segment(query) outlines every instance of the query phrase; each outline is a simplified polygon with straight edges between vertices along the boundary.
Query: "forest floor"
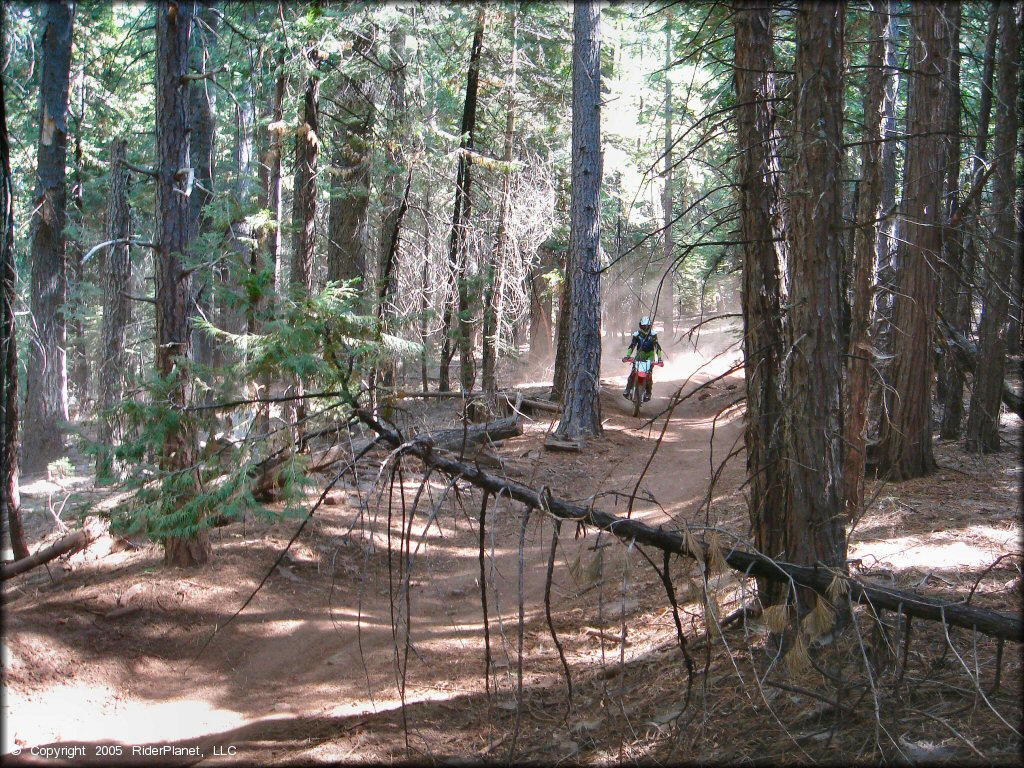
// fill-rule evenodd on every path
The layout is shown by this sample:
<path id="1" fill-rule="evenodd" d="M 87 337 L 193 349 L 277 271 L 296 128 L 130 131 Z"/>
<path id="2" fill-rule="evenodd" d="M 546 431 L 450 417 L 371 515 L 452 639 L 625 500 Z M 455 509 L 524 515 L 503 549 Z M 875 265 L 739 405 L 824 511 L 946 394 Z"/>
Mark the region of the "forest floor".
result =
<path id="1" fill-rule="evenodd" d="M 660 555 L 566 524 L 561 527 L 550 593 L 550 618 L 571 674 L 571 707 L 562 662 L 548 625 L 544 595 L 554 525 L 537 512 L 523 525 L 522 508 L 491 499 L 484 538 L 491 662 L 487 683 L 480 587 L 480 493 L 461 483 L 445 497 L 447 478 L 430 476 L 411 528 L 412 569 L 406 569 L 399 543 L 405 518 L 396 479 L 388 524 L 388 474 L 374 487 L 382 454 L 363 460 L 359 484 L 334 491 L 247 609 L 225 625 L 263 578 L 299 524 L 297 519 L 236 522 L 213 530 L 214 561 L 192 572 L 165 568 L 158 545 L 103 537 L 85 552 L 4 582 L 3 758 L 28 764 L 133 764 L 383 762 L 741 762 L 1017 762 L 1021 748 L 1021 653 L 1012 642 L 996 664 L 997 643 L 986 637 L 917 620 L 906 644 L 907 626 L 886 613 L 880 626 L 858 607 L 850 630 L 811 647 L 807 663 L 773 663 L 757 616 L 705 632 L 708 610 L 723 620 L 746 600 L 750 584 L 731 572 L 712 574 L 706 590 L 694 563 L 674 558 L 671 567 L 688 652 L 696 662 L 691 689 L 663 583 L 645 557 L 662 566 Z M 524 422 L 524 433 L 493 448 L 502 466 L 485 469 L 621 515 L 648 460 L 632 514 L 654 525 L 688 525 L 729 542 L 748 537 L 742 452 L 730 459 L 710 492 L 709 481 L 727 455 L 742 446 L 742 373 L 728 376 L 676 407 L 652 460 L 664 417 L 644 425 L 620 395 L 626 367 L 609 357 L 602 401 L 605 434 L 578 453 L 554 453 L 543 448 L 551 418 Z M 862 578 L 1018 614 L 1021 608 L 1020 423 L 1008 416 L 1005 435 L 1019 445 L 995 456 L 968 457 L 956 443 L 937 443 L 938 472 L 928 478 L 896 485 L 869 481 L 866 496 L 874 502 L 851 536 L 852 573 Z M 59 537 L 51 507 L 71 521 L 89 503 L 93 513 L 123 501 L 81 474 L 57 479 L 23 478 L 31 546 Z M 660 413 L 680 386 L 686 392 L 729 368 L 729 355 L 714 358 L 680 348 L 660 374 L 646 416 Z M 456 401 L 408 401 L 412 421 L 457 423 Z M 411 461 L 402 473 L 407 513 L 423 477 Z M 134 755 L 132 746 L 195 749 L 195 754 Z M 87 751 L 68 760 L 45 757 L 45 750 L 79 745 Z"/>

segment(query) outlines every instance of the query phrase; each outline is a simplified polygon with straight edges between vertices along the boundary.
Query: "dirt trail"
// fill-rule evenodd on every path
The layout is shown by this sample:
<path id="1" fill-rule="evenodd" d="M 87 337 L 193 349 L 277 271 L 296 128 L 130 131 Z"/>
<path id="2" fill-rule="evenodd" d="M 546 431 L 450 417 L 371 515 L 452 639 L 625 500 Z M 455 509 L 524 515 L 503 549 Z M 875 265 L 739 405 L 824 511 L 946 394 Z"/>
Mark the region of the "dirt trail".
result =
<path id="1" fill-rule="evenodd" d="M 215 532 L 216 563 L 198 574 L 164 571 L 156 548 L 111 554 L 47 586 L 45 573 L 15 591 L 11 599 L 5 664 L 7 734 L 3 750 L 86 742 L 88 761 L 97 744 L 198 746 L 207 761 L 388 759 L 403 757 L 407 727 L 412 750 L 471 755 L 488 750 L 488 739 L 500 739 L 515 715 L 520 514 L 503 500 L 489 504 L 486 536 L 493 698 L 484 698 L 484 645 L 479 583 L 478 536 L 479 494 L 452 490 L 433 523 L 425 525 L 449 482 L 432 476 L 411 526 L 414 557 L 406 604 L 399 539 L 404 521 L 397 491 L 392 506 L 392 557 L 388 555 L 387 497 L 354 525 L 356 492 L 337 494 L 246 611 L 221 631 L 197 661 L 196 651 L 248 596 L 294 528 L 294 521 L 265 530 L 237 523 Z M 606 433 L 579 454 L 556 454 L 542 448 L 549 421 L 528 422 L 524 434 L 497 449 L 508 476 L 571 498 L 625 514 L 627 497 L 648 460 L 665 419 L 643 429 L 620 394 L 625 375 L 603 378 L 602 411 Z M 653 524 L 677 525 L 680 520 L 704 522 L 712 429 L 715 466 L 741 439 L 741 418 L 735 407 L 714 418 L 742 392 L 742 379 L 731 377 L 678 407 L 640 488 L 632 513 Z M 608 652 L 600 633 L 617 634 L 623 606 L 630 615 L 664 598 L 641 582 L 631 583 L 613 610 L 593 587 L 596 567 L 608 571 L 603 594 L 618 594 L 625 558 L 638 559 L 619 545 L 595 551 L 596 535 L 576 539 L 573 525 L 562 528 L 552 590 L 552 610 L 575 675 L 584 674 Z M 564 701 L 564 679 L 545 624 L 543 599 L 552 523 L 535 514 L 524 531 L 523 552 L 526 687 Z M 643 408 L 646 417 L 664 411 L 672 394 L 707 358 L 681 351 L 656 378 L 654 399 Z M 724 357 L 711 362 L 686 385 L 687 391 L 729 367 Z M 741 460 L 734 461 L 723 487 L 735 489 Z M 405 475 L 407 512 L 419 482 Z M 407 607 L 411 616 L 411 644 L 407 647 L 402 630 Z M 405 727 L 402 714 L 401 669 L 405 669 Z M 614 358 L 604 370 L 626 373 Z M 465 744 L 466 733 L 477 733 L 480 743 Z M 110 616 L 121 605 L 139 610 Z"/>

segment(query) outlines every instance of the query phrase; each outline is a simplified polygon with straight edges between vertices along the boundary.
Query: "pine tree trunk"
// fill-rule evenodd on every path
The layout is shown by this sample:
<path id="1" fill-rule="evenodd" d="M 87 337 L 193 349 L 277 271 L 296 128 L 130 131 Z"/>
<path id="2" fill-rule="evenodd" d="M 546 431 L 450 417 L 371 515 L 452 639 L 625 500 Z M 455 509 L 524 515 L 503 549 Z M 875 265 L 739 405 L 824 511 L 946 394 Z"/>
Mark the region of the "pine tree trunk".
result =
<path id="1" fill-rule="evenodd" d="M 657 305 L 662 317 L 666 343 L 670 343 L 675 337 L 674 312 L 675 308 L 673 259 L 674 255 L 673 222 L 673 154 L 672 131 L 673 100 L 672 85 L 669 75 L 673 62 L 671 32 L 673 14 L 670 7 L 666 14 L 665 29 L 665 70 L 663 74 L 665 81 L 664 130 L 664 148 L 663 167 L 664 171 L 663 212 L 664 240 L 664 267 Z"/>
<path id="2" fill-rule="evenodd" d="M 99 371 L 99 389 L 100 417 L 98 440 L 100 447 L 97 457 L 96 472 L 98 478 L 109 478 L 116 472 L 113 451 L 121 442 L 124 436 L 120 419 L 113 409 L 121 402 L 124 393 L 129 362 L 125 342 L 127 328 L 131 320 L 131 303 L 125 294 L 130 291 L 132 268 L 128 239 L 131 234 L 131 212 L 128 200 L 129 170 L 127 166 L 127 139 L 114 139 L 111 147 L 110 170 L 107 204 L 107 239 L 121 241 L 109 246 L 105 261 L 103 317 L 101 331 L 101 361 Z"/>
<path id="3" fill-rule="evenodd" d="M 295 140 L 295 166 L 292 221 L 294 233 L 290 281 L 290 289 L 293 295 L 299 297 L 309 297 L 313 288 L 313 260 L 315 240 L 315 222 L 317 195 L 317 164 L 319 149 L 319 79 L 310 73 L 307 77 Z"/>
<path id="4" fill-rule="evenodd" d="M 880 382 L 889 380 L 892 334 L 891 330 L 893 299 L 895 289 L 894 272 L 899 218 L 895 215 L 898 183 L 897 170 L 898 128 L 897 119 L 900 70 L 899 54 L 901 27 L 896 0 L 887 0 L 886 5 L 889 21 L 886 33 L 883 76 L 884 86 L 882 133 L 886 140 L 882 147 L 881 164 L 881 208 L 884 219 L 879 226 L 874 268 L 875 278 L 873 309 L 870 332 L 875 353 L 876 375 L 871 378 L 868 414 L 879 414 L 869 424 L 869 429 L 877 438 L 877 430 L 884 415 L 882 406 L 884 389 Z"/>
<path id="5" fill-rule="evenodd" d="M 977 246 L 981 200 L 980 194 L 967 210 L 959 209 L 957 213 L 963 221 L 965 229 L 962 234 L 962 274 L 965 282 L 958 287 L 957 302 L 954 314 L 946 318 L 952 328 L 966 337 L 970 335 L 974 314 L 974 292 L 973 287 L 977 270 Z M 978 111 L 978 124 L 971 175 L 971 188 L 981 182 L 987 164 L 995 70 L 996 49 L 998 38 L 998 5 L 993 3 L 990 8 Z M 964 415 L 963 387 L 965 374 L 958 368 L 954 368 L 947 383 L 941 430 L 941 436 L 952 440 L 960 436 Z"/>
<path id="6" fill-rule="evenodd" d="M 957 2 L 949 5 L 952 37 L 949 80 L 950 93 L 947 124 L 945 206 L 947 223 L 953 221 L 959 216 L 961 139 L 960 120 L 961 114 L 960 59 L 961 9 Z M 945 318 L 957 318 L 959 298 L 965 276 L 963 270 L 963 233 L 961 229 L 949 227 L 944 234 L 940 294 L 940 313 Z M 960 419 L 947 419 L 947 414 L 952 417 L 958 405 L 962 411 L 964 377 L 950 354 L 942 354 L 937 379 L 937 398 L 943 405 L 943 416 L 940 428 L 940 438 L 959 439 Z"/>
<path id="7" fill-rule="evenodd" d="M 168 396 L 171 406 L 185 408 L 192 400 L 192 385 L 189 367 L 192 360 L 190 315 L 196 310 L 191 274 L 183 269 L 182 259 L 189 249 L 192 219 L 186 194 L 192 171 L 189 163 L 188 134 L 190 123 L 188 82 L 182 80 L 188 72 L 190 30 L 192 21 L 190 4 L 165 1 L 156 7 L 156 140 L 157 146 L 155 287 L 156 291 L 156 367 L 159 375 L 170 382 Z M 184 504 L 199 484 L 194 469 L 197 457 L 197 437 L 193 426 L 186 419 L 166 432 L 160 456 L 161 469 L 168 473 L 185 472 L 178 486 L 186 491 L 167 503 Z M 211 548 L 207 531 L 201 527 L 194 535 L 171 535 L 164 539 L 165 564 L 178 566 L 195 566 L 210 560 Z"/>
<path id="8" fill-rule="evenodd" d="M 255 330 L 256 320 L 270 315 L 276 303 L 277 294 L 282 289 L 280 252 L 281 242 L 281 226 L 283 222 L 282 165 L 283 102 L 287 81 L 285 67 L 285 52 L 282 46 L 274 66 L 275 78 L 265 116 L 269 121 L 265 136 L 266 147 L 259 170 L 261 184 L 259 201 L 261 208 L 270 212 L 269 226 L 264 228 L 259 237 L 261 255 L 250 268 L 253 273 L 265 270 L 269 271 L 269 283 L 250 312 L 254 319 L 253 330 Z M 269 405 L 260 403 L 254 431 L 258 434 L 269 433 Z M 269 394 L 273 379 L 266 374 L 259 383 L 265 395 Z"/>
<path id="9" fill-rule="evenodd" d="M 361 279 L 361 288 L 365 290 L 367 279 L 368 222 L 372 165 L 372 145 L 375 114 L 373 97 L 369 90 L 368 82 L 357 61 L 353 66 L 354 71 L 361 74 L 343 75 L 340 97 L 343 106 L 339 113 L 340 128 L 337 132 L 332 158 L 327 254 L 327 281 Z M 358 56 L 367 55 L 372 47 L 373 27 L 369 26 L 364 32 L 355 34 L 352 51 Z"/>
<path id="10" fill-rule="evenodd" d="M 261 200 L 261 207 L 271 212 L 271 220 L 269 230 L 264 236 L 264 258 L 267 268 L 273 271 L 273 280 L 270 288 L 272 293 L 283 289 L 282 279 L 281 250 L 281 233 L 283 222 L 282 165 L 283 135 L 285 128 L 283 117 L 283 104 L 287 81 L 287 74 L 285 68 L 285 53 L 283 47 L 279 52 L 276 64 L 275 84 L 268 107 L 267 117 L 270 121 L 267 128 L 265 161 L 261 164 L 261 174 L 263 185 Z"/>
<path id="11" fill-rule="evenodd" d="M 972 279 L 965 257 L 966 231 L 954 223 L 963 217 L 964 212 L 959 209 L 959 178 L 962 135 L 959 125 L 961 121 L 961 84 L 959 80 L 959 8 L 956 6 L 956 39 L 952 45 L 954 78 L 950 80 L 953 90 L 949 113 L 949 160 L 947 190 L 949 201 L 947 220 L 951 225 L 946 231 L 945 244 L 946 248 L 941 301 L 942 316 L 958 331 L 963 332 L 969 323 L 970 300 L 965 300 L 964 295 Z M 939 370 L 939 398 L 942 403 L 942 423 L 939 429 L 939 436 L 946 440 L 958 439 L 964 420 L 964 373 L 955 363 L 951 354 L 947 353 L 942 356 L 942 364 Z M 993 56 L 995 43 L 995 15 L 990 19 Z M 984 67 L 988 75 L 988 86 L 991 86 L 991 61 L 985 60 Z M 991 110 L 991 95 L 987 94 L 987 99 Z M 985 115 L 985 134 L 989 130 Z M 973 272 L 974 262 L 972 258 L 970 266 Z"/>
<path id="12" fill-rule="evenodd" d="M 480 8 L 472 44 L 462 122 L 460 131 L 461 137 L 452 225 L 449 243 L 448 264 L 452 280 L 456 286 L 457 316 L 453 318 L 451 298 L 445 300 L 441 326 L 442 342 L 439 372 L 439 390 L 450 391 L 450 365 L 453 357 L 452 338 L 456 338 L 460 356 L 460 384 L 465 391 L 471 390 L 475 377 L 471 341 L 472 324 L 469 316 L 469 289 L 466 281 L 467 255 L 466 248 L 467 228 L 471 210 L 470 188 L 471 184 L 471 152 L 474 147 L 478 86 L 484 24 L 484 10 Z"/>
<path id="13" fill-rule="evenodd" d="M 212 224 L 209 214 L 204 210 L 213 198 L 217 107 L 216 86 L 206 78 L 192 81 L 189 86 L 190 114 L 188 141 L 191 165 L 194 171 L 194 183 L 189 199 L 192 238 L 211 232 Z M 203 0 L 195 5 L 195 18 L 190 49 L 190 69 L 194 75 L 207 70 L 219 18 L 212 10 L 210 0 Z M 199 313 L 211 322 L 215 321 L 215 276 L 213 267 L 203 266 L 195 272 L 194 285 Z M 204 365 L 216 364 L 215 343 L 206 333 L 200 332 L 193 337 L 193 359 Z"/>
<path id="14" fill-rule="evenodd" d="M 600 196 L 602 173 L 600 118 L 601 97 L 600 44 L 600 8 L 596 1 L 588 0 L 574 5 L 572 77 L 572 190 L 570 220 L 571 268 L 569 274 L 570 293 L 569 342 L 567 373 L 561 420 L 556 431 L 557 436 L 573 439 L 602 434 L 599 379 L 601 354 L 600 237 Z"/>
<path id="15" fill-rule="evenodd" d="M 378 259 L 378 296 L 377 315 L 390 326 L 390 319 L 393 314 L 389 306 L 394 292 L 396 249 L 391 246 L 398 243 L 402 217 L 403 191 L 406 178 L 404 152 L 408 118 L 406 98 L 406 60 L 405 31 L 400 24 L 396 24 L 391 33 L 389 46 L 390 50 L 388 109 L 389 132 L 385 154 L 385 176 L 382 188 L 382 199 L 383 209 Z"/>
<path id="16" fill-rule="evenodd" d="M 786 491 L 786 479 L 781 443 L 780 362 L 783 346 L 780 275 L 787 261 L 779 155 L 780 138 L 775 115 L 774 46 L 770 7 L 755 0 L 739 0 L 734 4 L 736 109 L 740 222 L 743 245 L 743 312 L 747 407 L 745 441 L 747 455 L 748 509 L 757 550 L 772 558 L 783 552 Z M 777 582 L 762 579 L 758 581 L 758 593 L 763 606 L 782 601 L 785 591 Z"/>
<path id="17" fill-rule="evenodd" d="M 553 268 L 551 252 L 542 246 L 538 252 L 539 260 L 530 273 L 530 285 L 531 303 L 529 329 L 530 349 L 529 358 L 531 365 L 539 365 L 548 361 L 552 352 L 551 293 L 547 280 L 542 276 Z"/>
<path id="18" fill-rule="evenodd" d="M 84 310 L 84 289 L 85 283 L 83 257 L 84 253 L 81 241 L 76 237 L 68 241 L 67 258 L 73 282 L 69 289 L 70 321 L 72 338 L 71 355 L 68 361 L 69 389 L 76 399 L 78 414 L 82 414 L 88 403 L 89 363 L 87 351 L 83 318 Z M 72 208 L 75 222 L 80 225 L 84 222 L 83 179 L 82 173 L 83 163 L 82 123 L 84 119 L 86 100 L 86 85 L 84 75 L 80 75 L 77 80 L 78 113 L 75 119 L 72 188 Z"/>
<path id="19" fill-rule="evenodd" d="M 558 290 L 558 307 L 554 366 L 551 399 L 556 402 L 563 402 L 567 389 L 570 339 L 571 329 L 570 323 L 572 298 L 570 273 L 573 259 L 571 250 L 562 251 L 559 257 L 559 264 L 562 277 Z"/>
<path id="20" fill-rule="evenodd" d="M 482 355 L 482 387 L 492 401 L 497 388 L 496 369 L 497 356 L 500 346 L 500 313 L 495 306 L 496 292 L 500 298 L 501 287 L 497 272 L 499 266 L 515 256 L 515 250 L 508 247 L 508 220 L 511 204 L 511 165 L 515 132 L 515 93 L 517 85 L 518 45 L 518 12 L 514 7 L 511 13 L 511 51 L 510 74 L 506 85 L 507 91 L 505 137 L 503 160 L 507 165 L 503 173 L 501 207 L 493 254 L 488 261 L 483 306 Z"/>
<path id="21" fill-rule="evenodd" d="M 904 194 L 901 213 L 903 238 L 897 261 L 897 287 L 893 318 L 893 362 L 890 386 L 894 389 L 885 407 L 890 418 L 881 423 L 880 470 L 896 481 L 928 475 L 934 468 L 931 409 L 931 390 L 935 367 L 932 348 L 937 297 L 937 272 L 942 251 L 942 192 L 945 179 L 943 133 L 947 124 L 948 94 L 947 82 L 951 43 L 945 4 L 924 3 L 913 6 L 910 53 L 911 78 L 908 111 Z"/>
<path id="22" fill-rule="evenodd" d="M 891 27 L 888 0 L 874 0 L 871 6 L 867 81 L 863 108 L 864 122 L 860 180 L 854 237 L 852 276 L 852 299 L 847 364 L 844 440 L 843 489 L 846 518 L 853 520 L 862 513 L 867 436 L 867 411 L 873 355 L 870 315 L 872 295 L 872 272 L 880 236 L 880 218 L 882 213 L 886 84 L 885 57 Z"/>
<path id="23" fill-rule="evenodd" d="M 219 268 L 218 282 L 222 288 L 217 295 L 217 326 L 233 333 L 254 333 L 258 327 L 255 307 L 248 304 L 244 306 L 244 315 L 236 308 L 232 294 L 241 293 L 239 284 L 245 271 L 255 278 L 262 268 L 259 250 L 253 239 L 253 227 L 249 217 L 251 213 L 255 186 L 253 180 L 255 150 L 256 108 L 258 70 L 254 67 L 259 54 L 254 44 L 250 43 L 242 54 L 251 67 L 251 75 L 243 81 L 240 93 L 235 102 L 235 140 L 233 146 L 233 162 L 235 174 L 232 189 L 235 205 L 231 205 L 232 217 L 227 234 L 233 258 L 223 260 Z M 246 16 L 254 21 L 258 15 L 255 6 L 248 6 Z M 231 348 L 223 344 L 218 348 L 222 357 L 228 354 Z M 258 394 L 250 384 L 250 395 Z"/>
<path id="24" fill-rule="evenodd" d="M 841 197 L 844 10 L 842 3 L 820 2 L 796 7 L 795 103 L 789 221 L 791 244 L 789 267 L 790 297 L 787 330 L 786 404 L 786 436 L 789 497 L 784 527 L 786 560 L 800 565 L 819 562 L 845 572 L 845 537 L 842 522 L 842 362 L 841 335 L 842 201 Z M 813 596 L 801 589 L 801 608 L 810 608 Z"/>
<path id="25" fill-rule="evenodd" d="M 2 76 L 0 79 L 0 197 L 0 310 L 0 397 L 0 515 L 6 517 L 13 555 L 18 560 L 29 556 L 22 523 L 18 467 L 19 431 L 17 324 L 15 305 L 17 298 L 17 273 L 14 255 L 15 225 L 14 221 L 12 172 L 10 162 L 10 146 L 6 113 L 6 99 Z M 7 8 L 0 6 L 0 50 L 7 51 L 5 36 Z"/>
<path id="26" fill-rule="evenodd" d="M 68 418 L 68 386 L 66 360 L 67 320 L 66 205 L 66 160 L 73 15 L 70 3 L 63 1 L 47 4 L 42 46 L 42 68 L 40 76 L 40 132 L 37 152 L 36 185 L 33 201 L 31 262 L 31 323 L 33 342 L 29 346 L 25 422 L 33 427 L 24 431 L 23 464 L 27 473 L 42 472 L 50 462 L 64 456 L 64 423 Z"/>
<path id="27" fill-rule="evenodd" d="M 998 451 L 1000 447 L 999 417 L 1006 353 L 1005 324 L 1008 312 L 1007 286 L 1002 284 L 1011 273 L 1017 237 L 1015 216 L 1016 200 L 1016 175 L 1014 165 L 1016 156 L 1018 123 L 1017 104 L 1019 81 L 1019 17 L 1022 6 L 1018 3 L 1004 3 L 999 5 L 999 48 L 997 68 L 996 114 L 993 147 L 992 217 L 994 221 L 994 231 L 988 254 L 988 278 L 985 283 L 984 300 L 978 331 L 978 360 L 967 423 L 965 449 L 973 453 Z"/>

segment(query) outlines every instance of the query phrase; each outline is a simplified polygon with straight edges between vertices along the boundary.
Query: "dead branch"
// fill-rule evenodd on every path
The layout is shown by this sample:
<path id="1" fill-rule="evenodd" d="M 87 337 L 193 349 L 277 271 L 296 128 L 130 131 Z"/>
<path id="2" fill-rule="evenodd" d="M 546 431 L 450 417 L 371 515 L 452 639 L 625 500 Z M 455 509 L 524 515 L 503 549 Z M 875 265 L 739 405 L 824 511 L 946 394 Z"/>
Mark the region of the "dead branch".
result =
<path id="1" fill-rule="evenodd" d="M 735 570 L 757 577 L 789 582 L 812 589 L 824 595 L 835 578 L 843 579 L 851 600 L 868 603 L 876 610 L 882 609 L 978 631 L 985 635 L 1019 642 L 1024 641 L 1024 623 L 1021 618 L 966 605 L 951 603 L 927 596 L 865 583 L 838 573 L 823 564 L 803 566 L 775 560 L 756 552 L 733 549 L 724 555 L 726 563 Z M 591 526 L 610 533 L 627 542 L 631 540 L 683 556 L 707 559 L 708 545 L 698 537 L 654 528 L 639 521 L 621 518 L 598 509 L 580 506 L 547 494 L 542 498 L 539 492 L 518 482 L 497 477 L 419 440 L 404 444 L 405 451 L 420 458 L 426 464 L 450 475 L 455 475 L 492 494 L 502 493 L 532 508 L 545 510 L 555 517 Z M 386 442 L 396 447 L 403 445 L 397 433 L 380 423 L 365 409 L 357 409 L 356 414 Z M 686 544 L 687 537 L 702 551 L 693 554 Z"/>
<path id="2" fill-rule="evenodd" d="M 0 580 L 6 580 L 12 577 L 26 572 L 66 554 L 73 553 L 85 548 L 98 537 L 99 532 L 95 526 L 87 526 L 81 530 L 67 536 L 27 557 L 21 559 L 9 564 L 4 564 L 0 570 Z"/>
<path id="3" fill-rule="evenodd" d="M 963 371 L 974 374 L 977 366 L 977 351 L 975 345 L 968 339 L 949 325 L 947 321 L 940 316 L 938 324 L 940 342 L 952 353 L 951 357 L 955 365 Z M 1019 417 L 1024 419 L 1024 397 L 1016 393 L 1008 382 L 1004 381 L 1001 394 L 1002 402 Z"/>

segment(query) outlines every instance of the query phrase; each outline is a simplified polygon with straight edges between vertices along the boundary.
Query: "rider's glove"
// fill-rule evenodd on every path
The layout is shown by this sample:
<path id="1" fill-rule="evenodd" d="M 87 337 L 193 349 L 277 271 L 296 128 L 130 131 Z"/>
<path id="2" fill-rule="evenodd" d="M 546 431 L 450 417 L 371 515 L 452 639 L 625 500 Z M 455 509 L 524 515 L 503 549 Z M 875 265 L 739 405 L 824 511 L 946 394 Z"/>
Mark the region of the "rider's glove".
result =
<path id="1" fill-rule="evenodd" d="M 664 365 L 663 361 L 659 360 L 656 364 L 660 367 L 664 367 Z"/>
<path id="2" fill-rule="evenodd" d="M 624 363 L 631 362 L 632 360 L 632 358 L 628 356 L 622 358 L 622 362 Z"/>

